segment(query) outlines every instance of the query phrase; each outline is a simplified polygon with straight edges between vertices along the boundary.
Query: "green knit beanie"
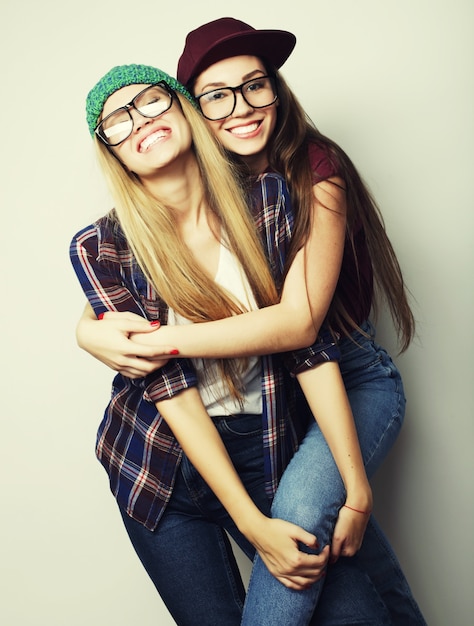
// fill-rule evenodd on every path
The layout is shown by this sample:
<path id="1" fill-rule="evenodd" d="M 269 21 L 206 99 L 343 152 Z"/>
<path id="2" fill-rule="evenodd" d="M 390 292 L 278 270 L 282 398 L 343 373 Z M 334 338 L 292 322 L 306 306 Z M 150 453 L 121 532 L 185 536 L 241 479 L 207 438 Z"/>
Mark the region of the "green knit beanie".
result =
<path id="1" fill-rule="evenodd" d="M 87 122 L 91 136 L 93 136 L 96 127 L 104 105 L 109 96 L 123 87 L 133 84 L 151 84 L 163 81 L 173 90 L 181 93 L 196 107 L 195 100 L 183 85 L 173 78 L 161 70 L 150 66 L 133 64 L 127 65 L 117 66 L 113 68 L 104 76 L 99 81 L 92 89 L 89 93 L 86 100 L 86 112 Z"/>

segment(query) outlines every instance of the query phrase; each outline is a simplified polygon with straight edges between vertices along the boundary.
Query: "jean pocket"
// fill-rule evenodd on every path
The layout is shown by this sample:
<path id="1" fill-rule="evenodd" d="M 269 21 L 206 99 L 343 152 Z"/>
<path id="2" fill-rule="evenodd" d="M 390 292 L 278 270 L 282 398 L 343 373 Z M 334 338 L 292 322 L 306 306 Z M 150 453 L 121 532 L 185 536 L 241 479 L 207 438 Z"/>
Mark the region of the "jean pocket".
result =
<path id="1" fill-rule="evenodd" d="M 238 416 L 231 416 L 227 418 L 221 418 L 215 422 L 218 431 L 225 436 L 225 434 L 234 435 L 240 437 L 249 437 L 257 435 L 262 432 L 262 415 L 247 414 L 243 414 Z"/>

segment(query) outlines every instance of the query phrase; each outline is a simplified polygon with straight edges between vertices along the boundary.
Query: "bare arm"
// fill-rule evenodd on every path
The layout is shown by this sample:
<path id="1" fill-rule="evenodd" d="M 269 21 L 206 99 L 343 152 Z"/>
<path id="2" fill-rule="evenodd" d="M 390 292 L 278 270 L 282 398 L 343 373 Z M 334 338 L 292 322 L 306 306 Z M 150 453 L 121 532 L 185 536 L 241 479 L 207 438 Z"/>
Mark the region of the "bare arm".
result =
<path id="1" fill-rule="evenodd" d="M 282 520 L 269 518 L 262 514 L 250 498 L 233 466 L 221 439 L 201 400 L 198 390 L 195 388 L 184 391 L 171 399 L 156 403 L 157 408 L 170 427 L 187 456 L 214 492 L 242 532 L 256 548 L 271 573 L 286 586 L 295 589 L 302 589 L 320 578 L 328 557 L 327 549 L 317 556 L 304 553 L 298 549 L 298 541 L 315 548 L 316 540 L 314 536 L 295 525 Z"/>
<path id="2" fill-rule="evenodd" d="M 305 348 L 313 343 L 326 313 L 337 283 L 344 245 L 346 217 L 345 195 L 340 178 L 315 184 L 312 226 L 308 241 L 293 262 L 285 281 L 281 301 L 277 305 L 214 322 L 176 327 L 168 326 L 161 327 L 158 332 L 150 332 L 150 327 L 131 319 L 124 313 L 107 313 L 100 326 L 92 312 L 85 311 L 78 325 L 77 335 L 80 346 L 107 365 L 131 377 L 144 376 L 160 366 L 152 359 L 169 358 L 174 349 L 176 355 L 187 357 L 220 358 L 259 355 Z"/>
<path id="3" fill-rule="evenodd" d="M 343 480 L 346 491 L 346 506 L 341 510 L 333 537 L 331 553 L 334 561 L 340 556 L 352 556 L 360 548 L 372 507 L 372 492 L 365 470 L 352 413 L 338 365 L 332 362 L 323 364 L 298 375 L 298 379 L 311 410 L 327 442 Z"/>
<path id="4" fill-rule="evenodd" d="M 344 248 L 346 225 L 346 197 L 343 179 L 333 178 L 328 181 L 324 181 L 313 187 L 313 193 L 314 197 L 311 228 L 310 234 L 304 248 L 305 256 L 305 265 L 304 269 L 305 281 L 311 314 L 316 333 L 321 326 L 327 313 L 337 285 L 341 267 Z"/>
<path id="5" fill-rule="evenodd" d="M 169 345 L 161 351 L 159 347 L 153 352 L 151 339 L 163 345 L 165 332 L 177 332 L 176 337 L 165 341 L 170 345 L 179 345 L 181 354 L 188 356 L 243 356 L 303 347 L 310 343 L 307 333 L 314 334 L 324 316 L 336 284 L 343 250 L 345 222 L 345 202 L 343 190 L 329 183 L 321 183 L 315 187 L 315 201 L 312 228 L 306 247 L 298 255 L 290 269 L 284 288 L 282 302 L 274 307 L 217 322 L 176 328 L 166 327 L 156 333 L 139 334 L 136 339 L 151 347 L 151 353 L 142 353 L 143 357 L 169 354 Z M 343 390 L 327 393 L 331 386 L 323 382 L 320 400 L 329 399 L 330 405 L 318 404 L 312 393 L 318 386 L 322 373 L 329 375 L 328 364 L 300 374 L 304 391 L 333 453 L 347 489 L 347 503 L 360 510 L 366 511 L 365 503 L 371 503 L 371 495 L 360 458 L 360 453 L 351 413 Z M 333 543 L 333 554 L 337 555 L 344 548 L 344 554 L 351 554 L 358 548 L 367 522 L 364 516 L 345 508 L 341 512 Z M 156 365 L 133 357 L 134 352 L 127 334 L 122 337 L 128 350 L 126 358 L 132 358 L 132 367 L 154 369 Z M 137 331 L 136 325 L 127 327 L 128 321 L 119 318 L 124 325 L 122 333 Z M 125 314 L 106 313 L 108 324 Z M 191 333 L 188 346 L 184 347 L 180 342 L 186 332 Z M 200 339 L 196 332 L 204 332 Z M 206 344 L 200 345 L 203 336 Z M 355 464 L 346 463 L 351 458 Z M 336 397 L 343 399 L 336 404 Z M 212 343 L 217 341 L 217 349 Z"/>
<path id="6" fill-rule="evenodd" d="M 313 343 L 316 335 L 306 294 L 304 275 L 305 252 L 301 251 L 293 263 L 286 280 L 282 302 L 276 305 L 229 318 L 207 323 L 177 326 L 161 326 L 159 332 L 147 321 L 134 314 L 120 312 L 107 312 L 102 321 L 98 321 L 91 307 L 87 304 L 77 325 L 76 334 L 78 345 L 103 363 L 127 376 L 134 378 L 144 376 L 162 365 L 163 361 L 173 356 L 215 358 L 262 355 L 304 347 Z"/>
<path id="7" fill-rule="evenodd" d="M 314 199 L 311 231 L 305 246 L 297 254 L 286 277 L 280 302 L 273 306 L 213 322 L 177 327 L 163 327 L 153 335 L 142 336 L 133 334 L 131 339 L 139 344 L 154 345 L 159 353 L 160 342 L 165 346 L 175 346 L 179 351 L 180 356 L 189 357 L 216 358 L 250 356 L 289 351 L 309 346 L 314 342 L 329 307 L 338 280 L 344 247 L 346 220 L 345 192 L 340 179 L 333 179 L 333 182 L 324 181 L 313 187 Z"/>

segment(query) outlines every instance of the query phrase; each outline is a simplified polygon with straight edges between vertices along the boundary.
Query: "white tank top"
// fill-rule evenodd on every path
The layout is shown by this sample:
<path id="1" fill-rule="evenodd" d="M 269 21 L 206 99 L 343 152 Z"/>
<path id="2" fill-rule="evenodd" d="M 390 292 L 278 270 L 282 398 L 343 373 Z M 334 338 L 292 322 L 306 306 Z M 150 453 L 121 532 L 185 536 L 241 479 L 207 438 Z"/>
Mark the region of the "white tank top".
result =
<path id="1" fill-rule="evenodd" d="M 256 357 L 249 357 L 247 368 L 242 376 L 245 392 L 243 396 L 243 407 L 236 400 L 229 396 L 228 389 L 222 380 L 215 360 L 197 358 L 191 360 L 197 372 L 199 380 L 198 388 L 204 404 L 210 416 L 246 413 L 258 414 L 262 412 L 261 379 L 261 372 L 260 359 Z M 257 306 L 246 276 L 239 262 L 229 249 L 221 243 L 218 267 L 215 278 L 215 282 L 227 290 L 248 310 L 255 310 Z M 173 325 L 192 323 L 170 308 L 168 318 L 168 324 Z"/>

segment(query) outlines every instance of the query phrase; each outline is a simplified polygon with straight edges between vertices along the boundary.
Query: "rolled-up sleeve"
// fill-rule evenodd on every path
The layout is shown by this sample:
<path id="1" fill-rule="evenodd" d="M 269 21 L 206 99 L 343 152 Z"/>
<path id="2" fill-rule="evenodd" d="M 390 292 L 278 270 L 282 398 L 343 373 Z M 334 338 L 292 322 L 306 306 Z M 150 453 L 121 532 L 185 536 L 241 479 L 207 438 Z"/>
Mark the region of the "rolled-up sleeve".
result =
<path id="1" fill-rule="evenodd" d="M 147 319 L 147 313 L 140 301 L 138 294 L 133 295 L 131 278 L 134 264 L 131 254 L 126 247 L 122 248 L 115 242 L 110 230 L 104 226 L 104 221 L 100 220 L 76 234 L 70 244 L 70 259 L 80 284 L 96 315 L 110 311 L 133 312 Z M 168 364 L 144 378 L 144 398 L 152 403 L 170 398 L 187 388 L 197 386 L 197 378 L 194 368 L 188 359 L 171 359 Z"/>
<path id="2" fill-rule="evenodd" d="M 284 358 L 284 362 L 290 373 L 293 376 L 312 368 L 322 363 L 332 361 L 340 361 L 340 349 L 338 345 L 338 337 L 334 337 L 330 331 L 326 329 L 321 329 L 315 343 L 309 347 L 294 351 L 285 353 Z"/>

